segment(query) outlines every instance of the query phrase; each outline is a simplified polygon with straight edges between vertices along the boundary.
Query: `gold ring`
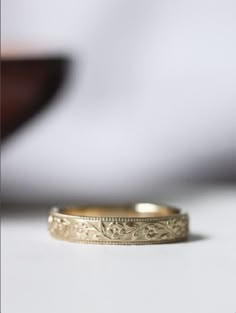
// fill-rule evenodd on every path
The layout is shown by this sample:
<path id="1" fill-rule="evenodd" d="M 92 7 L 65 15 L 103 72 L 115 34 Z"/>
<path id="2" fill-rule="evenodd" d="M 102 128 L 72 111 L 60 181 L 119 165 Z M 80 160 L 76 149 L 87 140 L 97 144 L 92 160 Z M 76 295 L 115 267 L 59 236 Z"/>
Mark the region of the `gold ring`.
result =
<path id="1" fill-rule="evenodd" d="M 188 235 L 188 228 L 189 220 L 187 214 L 182 214 L 179 209 L 150 203 L 136 203 L 138 204 L 127 206 L 128 205 L 116 206 L 86 206 L 62 208 L 63 209 L 54 208 L 50 211 L 48 221 L 49 231 L 54 238 L 73 242 L 99 244 L 119 244 L 123 245 L 154 244 L 176 242 L 186 240 Z"/>

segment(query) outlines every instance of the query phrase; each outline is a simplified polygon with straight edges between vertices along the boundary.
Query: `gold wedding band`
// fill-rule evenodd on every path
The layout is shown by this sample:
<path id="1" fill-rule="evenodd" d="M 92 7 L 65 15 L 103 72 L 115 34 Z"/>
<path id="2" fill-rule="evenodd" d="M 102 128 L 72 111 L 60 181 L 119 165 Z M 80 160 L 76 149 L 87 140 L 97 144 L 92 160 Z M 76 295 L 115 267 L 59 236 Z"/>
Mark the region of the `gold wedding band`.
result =
<path id="1" fill-rule="evenodd" d="M 99 244 L 117 244 L 125 245 L 154 244 L 176 242 L 186 240 L 188 235 L 188 214 L 181 214 L 180 210 L 175 208 L 149 203 L 136 203 L 138 204 L 127 206 L 128 205 L 118 206 L 86 206 L 62 208 L 63 209 L 54 208 L 50 211 L 48 221 L 49 231 L 54 238 L 73 242 Z"/>

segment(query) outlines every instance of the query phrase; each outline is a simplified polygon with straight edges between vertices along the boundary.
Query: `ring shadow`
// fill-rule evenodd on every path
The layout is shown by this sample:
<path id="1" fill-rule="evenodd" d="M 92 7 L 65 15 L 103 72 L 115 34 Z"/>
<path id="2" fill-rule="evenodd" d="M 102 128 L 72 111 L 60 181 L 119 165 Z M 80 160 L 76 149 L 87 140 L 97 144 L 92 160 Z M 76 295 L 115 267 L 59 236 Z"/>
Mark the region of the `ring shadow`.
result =
<path id="1" fill-rule="evenodd" d="M 187 240 L 186 239 L 185 243 L 190 243 L 199 241 L 208 240 L 209 240 L 209 237 L 208 236 L 196 233 L 190 233 Z"/>

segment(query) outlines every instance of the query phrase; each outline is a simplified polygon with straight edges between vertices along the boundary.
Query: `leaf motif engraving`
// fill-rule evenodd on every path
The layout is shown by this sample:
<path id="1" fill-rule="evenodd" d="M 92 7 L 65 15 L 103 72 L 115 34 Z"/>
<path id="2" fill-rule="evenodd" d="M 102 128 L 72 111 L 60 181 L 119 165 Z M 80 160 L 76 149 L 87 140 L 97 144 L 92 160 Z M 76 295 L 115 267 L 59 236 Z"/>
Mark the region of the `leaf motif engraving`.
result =
<path id="1" fill-rule="evenodd" d="M 154 223 L 149 223 L 141 224 L 134 233 L 133 236 L 134 240 L 151 240 L 155 241 L 156 240 L 167 239 L 171 239 L 172 235 L 172 234 L 165 224 L 161 222 L 156 222 Z"/>
<path id="2" fill-rule="evenodd" d="M 70 221 L 65 218 L 61 218 L 55 217 L 50 221 L 51 225 L 50 229 L 51 233 L 58 233 L 65 238 L 69 236 L 70 230 Z"/>
<path id="3" fill-rule="evenodd" d="M 102 230 L 103 235 L 107 238 L 111 240 L 118 240 L 116 239 L 129 240 L 131 237 L 133 232 L 136 230 L 137 226 L 135 223 L 131 222 L 106 222 L 108 223 L 103 222 L 102 225 L 103 225 Z"/>
<path id="4" fill-rule="evenodd" d="M 49 229 L 52 234 L 57 237 L 66 239 L 69 238 L 73 241 L 101 241 L 106 242 L 110 241 L 117 242 L 131 242 L 154 241 L 152 242 L 171 241 L 180 238 L 185 238 L 188 231 L 186 217 L 178 218 L 174 217 L 157 221 L 153 220 L 149 221 L 116 221 L 92 220 L 78 219 L 62 218 L 57 216 L 49 219 Z"/>

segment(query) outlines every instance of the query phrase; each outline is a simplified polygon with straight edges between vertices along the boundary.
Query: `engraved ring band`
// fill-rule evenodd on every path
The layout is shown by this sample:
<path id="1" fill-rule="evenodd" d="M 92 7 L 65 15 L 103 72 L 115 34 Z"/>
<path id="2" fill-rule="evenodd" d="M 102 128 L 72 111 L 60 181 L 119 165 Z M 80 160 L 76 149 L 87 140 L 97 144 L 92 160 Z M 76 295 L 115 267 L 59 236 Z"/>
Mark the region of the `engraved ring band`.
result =
<path id="1" fill-rule="evenodd" d="M 54 238 L 73 242 L 98 244 L 134 245 L 168 243 L 182 241 L 186 240 L 188 235 L 188 228 L 189 220 L 187 214 L 182 214 L 179 209 L 152 203 L 139 203 L 132 205 L 108 206 L 85 206 L 61 208 L 53 208 L 49 214 L 48 225 L 50 233 Z"/>

